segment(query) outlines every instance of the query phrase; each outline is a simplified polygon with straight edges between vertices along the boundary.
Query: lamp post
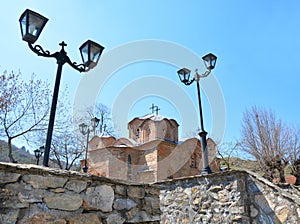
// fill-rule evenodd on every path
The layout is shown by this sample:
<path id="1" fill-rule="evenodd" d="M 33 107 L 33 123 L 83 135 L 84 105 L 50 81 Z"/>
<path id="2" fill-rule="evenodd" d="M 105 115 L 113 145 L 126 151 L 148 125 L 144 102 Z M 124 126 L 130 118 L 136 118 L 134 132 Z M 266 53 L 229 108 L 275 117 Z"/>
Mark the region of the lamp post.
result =
<path id="1" fill-rule="evenodd" d="M 94 131 L 98 125 L 100 120 L 96 117 L 95 117 L 91 119 L 92 125 L 92 129 L 89 128 L 87 124 L 83 123 L 79 125 L 79 129 L 80 131 L 83 135 L 87 135 L 86 149 L 85 156 L 85 163 L 83 169 L 83 170 L 86 174 L 88 169 L 87 164 L 87 160 L 88 146 L 89 136 L 90 132 Z"/>
<path id="2" fill-rule="evenodd" d="M 186 85 L 191 85 L 196 80 L 197 88 L 198 102 L 199 106 L 200 122 L 200 130 L 199 135 L 201 144 L 203 159 L 203 166 L 201 174 L 207 174 L 212 173 L 211 169 L 209 165 L 207 146 L 207 138 L 206 140 L 207 133 L 204 128 L 202 109 L 201 101 L 200 88 L 200 78 L 203 78 L 208 76 L 214 68 L 216 63 L 217 57 L 210 53 L 206 55 L 202 57 L 202 58 L 207 69 L 207 71 L 203 74 L 198 74 L 198 70 L 196 69 L 194 78 L 190 79 L 190 70 L 186 68 L 183 68 L 177 71 L 180 81 Z"/>
<path id="3" fill-rule="evenodd" d="M 39 165 L 39 160 L 42 155 L 43 155 L 45 147 L 43 146 L 42 146 L 38 149 L 34 150 L 34 154 L 37 160 L 36 166 L 37 165 Z"/>
<path id="4" fill-rule="evenodd" d="M 40 34 L 48 19 L 41 15 L 28 9 L 26 9 L 21 16 L 19 20 L 21 29 L 22 39 L 27 42 L 30 49 L 39 56 L 47 57 L 56 59 L 58 65 L 57 70 L 52 102 L 49 121 L 45 150 L 43 165 L 47 167 L 48 166 L 51 143 L 56 109 L 58 95 L 61 76 L 63 65 L 67 62 L 71 67 L 80 72 L 86 72 L 95 67 L 99 60 L 101 54 L 104 49 L 104 47 L 90 40 L 89 40 L 82 44 L 80 48 L 79 48 L 83 62 L 82 64 L 77 64 L 76 62 L 72 62 L 68 56 L 64 48 L 68 45 L 63 41 L 59 45 L 61 46 L 61 50 L 52 54 L 48 51 L 43 49 L 40 45 L 32 46 L 38 38 Z"/>

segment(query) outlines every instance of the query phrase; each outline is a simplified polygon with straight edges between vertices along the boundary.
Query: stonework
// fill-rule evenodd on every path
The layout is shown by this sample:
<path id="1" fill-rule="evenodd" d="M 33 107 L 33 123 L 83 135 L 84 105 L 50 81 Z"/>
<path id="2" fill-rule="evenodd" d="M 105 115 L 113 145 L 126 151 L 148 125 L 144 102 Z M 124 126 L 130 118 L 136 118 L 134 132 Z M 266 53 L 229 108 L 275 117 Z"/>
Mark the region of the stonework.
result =
<path id="1" fill-rule="evenodd" d="M 178 224 L 187 223 L 191 224 L 210 223 L 218 223 L 222 224 L 229 223 L 267 223 L 286 223 L 295 224 L 300 223 L 300 201 L 299 192 L 295 193 L 289 189 L 282 189 L 250 171 L 233 171 L 202 176 L 187 177 L 150 184 L 134 184 L 130 182 L 89 175 L 83 173 L 53 169 L 31 165 L 0 163 L 0 224 L 22 223 L 27 224 L 90 224 L 161 223 Z"/>
<path id="2" fill-rule="evenodd" d="M 90 224 L 114 224 L 143 222 L 158 223 L 160 218 L 159 193 L 159 189 L 155 186 L 136 184 L 111 180 L 103 177 L 92 176 L 82 173 L 46 168 L 33 165 L 20 165 L 5 163 L 0 163 L 0 224 L 7 224 L 19 223 L 26 224 Z"/>

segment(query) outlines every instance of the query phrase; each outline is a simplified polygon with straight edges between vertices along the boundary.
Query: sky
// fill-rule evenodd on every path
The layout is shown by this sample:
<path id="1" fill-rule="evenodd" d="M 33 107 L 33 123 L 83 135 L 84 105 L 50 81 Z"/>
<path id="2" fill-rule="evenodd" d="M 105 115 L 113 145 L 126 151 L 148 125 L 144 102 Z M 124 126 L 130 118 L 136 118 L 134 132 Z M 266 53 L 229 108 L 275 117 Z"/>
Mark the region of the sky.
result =
<path id="1" fill-rule="evenodd" d="M 185 138 L 199 126 L 196 85 L 184 86 L 178 79 L 177 70 L 187 66 L 193 73 L 197 67 L 201 73 L 205 71 L 200 57 L 212 51 L 218 57 L 216 67 L 211 75 L 201 80 L 204 123 L 210 137 L 216 132 L 217 141 L 230 142 L 240 138 L 243 113 L 245 109 L 255 105 L 273 110 L 278 117 L 289 124 L 300 124 L 298 97 L 300 78 L 300 66 L 298 62 L 300 47 L 300 2 L 296 0 L 285 1 L 281 0 L 223 0 L 167 0 L 163 1 L 155 0 L 147 1 L 129 0 L 125 1 L 117 0 L 106 1 L 102 0 L 54 0 L 50 1 L 18 0 L 3 1 L 0 23 L 2 30 L 0 46 L 0 71 L 21 71 L 23 79 L 29 79 L 32 73 L 54 85 L 56 70 L 56 63 L 54 59 L 38 57 L 28 47 L 26 42 L 22 41 L 19 23 L 19 18 L 23 11 L 28 8 L 41 14 L 49 19 L 36 43 L 51 52 L 60 51 L 59 44 L 63 40 L 69 45 L 65 48 L 72 61 L 81 62 L 79 46 L 89 38 L 106 47 L 99 63 L 93 71 L 86 73 L 79 73 L 66 64 L 63 69 L 61 88 L 67 85 L 70 93 L 70 100 L 76 104 L 79 96 L 86 100 L 91 98 L 89 91 L 97 80 L 102 83 L 97 88 L 97 101 L 108 106 L 117 117 L 116 129 L 122 129 L 125 124 L 136 116 L 142 116 L 151 112 L 149 109 L 153 103 L 160 108 L 159 114 L 176 119 L 180 126 L 180 138 Z M 193 62 L 198 56 L 200 61 Z"/>

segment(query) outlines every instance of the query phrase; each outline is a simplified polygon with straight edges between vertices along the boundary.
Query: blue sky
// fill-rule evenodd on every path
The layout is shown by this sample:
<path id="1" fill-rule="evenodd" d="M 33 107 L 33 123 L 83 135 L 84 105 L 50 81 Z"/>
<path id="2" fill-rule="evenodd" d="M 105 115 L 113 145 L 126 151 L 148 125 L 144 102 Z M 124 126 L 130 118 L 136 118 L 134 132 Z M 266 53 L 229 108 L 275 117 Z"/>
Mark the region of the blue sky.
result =
<path id="1" fill-rule="evenodd" d="M 298 61 L 300 49 L 300 3 L 296 0 L 285 1 L 281 0 L 225 0 L 192 0 L 188 1 L 170 0 L 161 1 L 157 0 L 145 1 L 132 0 L 124 1 L 82 0 L 22 1 L 12 0 L 2 4 L 2 9 L 0 23 L 2 30 L 0 46 L 1 51 L 0 70 L 20 70 L 25 78 L 29 78 L 32 73 L 36 73 L 40 78 L 49 80 L 53 85 L 56 68 L 56 61 L 36 56 L 21 39 L 18 19 L 22 12 L 27 8 L 40 13 L 49 19 L 40 37 L 36 43 L 53 52 L 59 50 L 58 43 L 64 40 L 68 45 L 66 49 L 70 58 L 75 61 L 80 62 L 80 57 L 78 48 L 86 39 L 91 39 L 105 46 L 105 53 L 129 42 L 150 39 L 172 42 L 190 50 L 200 57 L 211 51 L 218 56 L 217 66 L 213 72 L 218 81 L 224 97 L 226 108 L 226 127 L 224 141 L 228 142 L 240 137 L 242 115 L 245 108 L 255 105 L 273 109 L 279 117 L 288 123 L 298 125 L 300 121 L 299 115 L 300 109 L 297 99 L 299 94 L 300 68 Z M 178 67 L 157 62 L 149 62 L 145 61 L 127 66 L 112 75 L 103 90 L 100 101 L 109 106 L 118 94 L 121 88 L 128 85 L 139 77 L 154 75 L 164 76 L 182 87 L 196 105 L 197 101 L 195 86 L 186 87 L 180 84 L 176 72 Z M 148 113 L 152 102 L 156 104 L 161 108 L 160 114 L 177 119 L 178 123 L 185 122 L 185 118 L 180 117 L 180 108 L 175 108 L 171 101 L 154 94 L 153 98 L 142 97 L 138 102 L 129 102 L 132 106 L 128 114 L 128 119 Z M 69 85 L 70 97 L 73 101 L 82 76 L 89 74 L 80 74 L 68 66 L 64 66 L 61 86 Z M 203 108 L 206 130 L 211 130 L 212 116 L 209 102 L 203 93 Z"/>

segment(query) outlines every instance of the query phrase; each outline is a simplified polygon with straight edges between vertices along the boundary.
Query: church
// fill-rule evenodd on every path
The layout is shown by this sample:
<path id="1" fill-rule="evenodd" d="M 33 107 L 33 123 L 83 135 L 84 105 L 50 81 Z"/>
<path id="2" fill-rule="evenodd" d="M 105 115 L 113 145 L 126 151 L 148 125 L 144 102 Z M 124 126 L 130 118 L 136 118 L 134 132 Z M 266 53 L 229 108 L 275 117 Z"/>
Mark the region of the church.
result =
<path id="1" fill-rule="evenodd" d="M 178 141 L 178 129 L 179 125 L 176 120 L 167 118 L 156 113 L 148 114 L 148 115 L 132 119 L 128 124 L 129 138 L 117 138 L 103 134 L 99 136 L 95 136 L 89 141 L 87 162 L 88 166 L 88 173 L 96 175 L 142 183 L 151 183 L 170 178 L 199 175 L 202 169 L 202 155 L 201 144 L 197 138 L 191 138 L 181 142 Z M 210 137 L 207 141 L 208 153 L 211 168 L 214 173 L 220 171 L 218 161 L 215 157 L 216 153 L 216 145 Z"/>

